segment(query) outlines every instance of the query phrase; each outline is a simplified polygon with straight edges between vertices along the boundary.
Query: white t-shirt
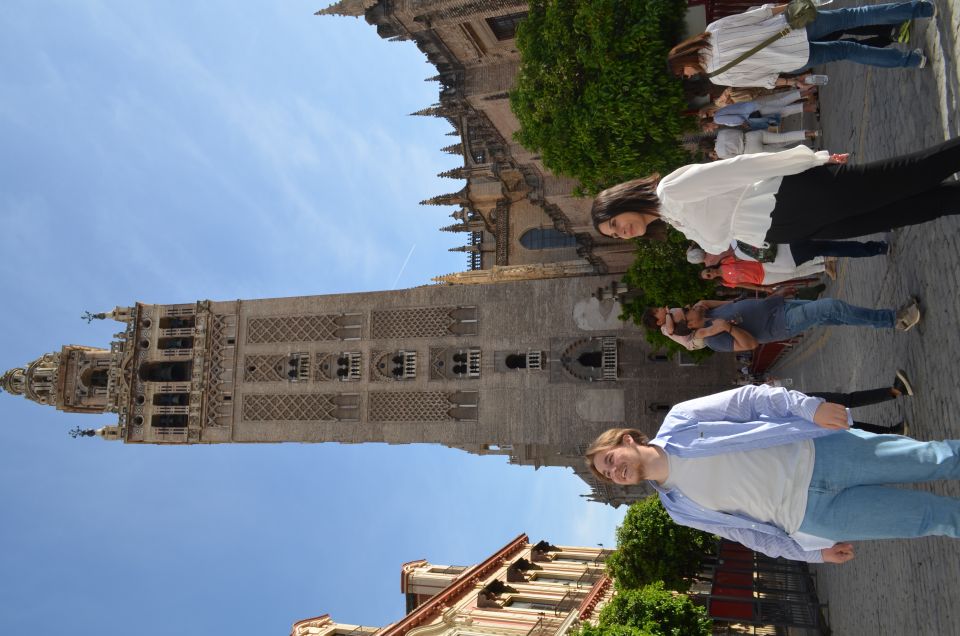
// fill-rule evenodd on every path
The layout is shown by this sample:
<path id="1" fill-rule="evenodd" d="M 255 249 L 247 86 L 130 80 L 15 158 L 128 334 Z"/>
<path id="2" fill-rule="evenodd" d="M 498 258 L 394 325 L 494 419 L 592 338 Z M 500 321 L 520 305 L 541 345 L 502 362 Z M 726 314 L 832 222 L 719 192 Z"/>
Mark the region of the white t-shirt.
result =
<path id="1" fill-rule="evenodd" d="M 796 533 L 802 524 L 807 502 L 807 493 L 813 472 L 815 450 L 811 439 L 772 447 L 697 458 L 680 458 L 667 453 L 669 476 L 663 486 L 679 489 L 686 497 L 705 508 L 720 512 L 736 513 L 779 526 L 788 534 Z"/>

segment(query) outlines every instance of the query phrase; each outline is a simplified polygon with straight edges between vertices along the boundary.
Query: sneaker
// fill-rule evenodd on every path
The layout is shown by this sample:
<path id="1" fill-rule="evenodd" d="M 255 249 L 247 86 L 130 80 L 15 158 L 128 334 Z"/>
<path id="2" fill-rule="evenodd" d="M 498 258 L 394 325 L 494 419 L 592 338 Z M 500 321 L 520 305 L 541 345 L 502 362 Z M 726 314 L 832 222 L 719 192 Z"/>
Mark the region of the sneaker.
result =
<path id="1" fill-rule="evenodd" d="M 921 69 L 925 68 L 927 64 L 927 58 L 924 54 L 922 49 L 918 48 L 912 51 L 913 54 L 919 57 L 919 63 L 916 68 Z"/>
<path id="2" fill-rule="evenodd" d="M 895 326 L 897 330 L 904 331 L 908 331 L 918 324 L 921 319 L 921 313 L 918 300 L 914 297 L 909 304 L 898 311 L 896 315 L 896 321 Z"/>
<path id="3" fill-rule="evenodd" d="M 895 380 L 892 386 L 895 390 L 899 391 L 901 395 L 912 396 L 915 394 L 911 383 L 903 370 L 897 370 Z"/>
<path id="4" fill-rule="evenodd" d="M 826 257 L 823 264 L 824 268 L 824 272 L 828 278 L 832 280 L 836 280 L 837 276 L 837 262 L 835 257 Z"/>

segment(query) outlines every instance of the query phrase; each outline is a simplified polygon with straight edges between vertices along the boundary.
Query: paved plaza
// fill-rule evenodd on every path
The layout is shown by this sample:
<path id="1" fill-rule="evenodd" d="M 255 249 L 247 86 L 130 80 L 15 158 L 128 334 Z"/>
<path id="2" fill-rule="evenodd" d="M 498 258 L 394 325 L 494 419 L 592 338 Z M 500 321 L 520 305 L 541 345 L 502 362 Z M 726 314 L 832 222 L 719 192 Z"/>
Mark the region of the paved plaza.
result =
<path id="1" fill-rule="evenodd" d="M 856 410 L 857 419 L 889 425 L 906 418 L 913 437 L 925 440 L 960 436 L 960 216 L 901 230 L 889 234 L 893 253 L 888 257 L 844 260 L 837 280 L 828 286 L 827 295 L 865 306 L 895 307 L 918 295 L 925 313 L 922 323 L 909 333 L 836 327 L 810 331 L 802 343 L 772 371 L 775 376 L 793 378 L 795 388 L 806 390 L 856 390 L 890 385 L 898 367 L 907 371 L 918 393 L 914 398 Z M 851 152 L 851 161 L 865 162 L 923 148 L 958 134 L 958 75 L 956 47 L 960 10 L 960 0 L 937 0 L 939 13 L 935 20 L 914 25 L 910 47 L 923 46 L 931 59 L 928 68 L 920 71 L 872 69 L 850 64 L 834 64 L 818 70 L 831 76 L 821 94 L 823 147 L 833 152 Z M 828 620 L 835 635 L 960 635 L 960 540 L 927 539 L 910 541 L 860 542 L 855 560 L 842 566 L 815 565 L 821 601 L 828 603 Z M 960 498 L 960 482 L 930 485 L 932 491 Z"/>

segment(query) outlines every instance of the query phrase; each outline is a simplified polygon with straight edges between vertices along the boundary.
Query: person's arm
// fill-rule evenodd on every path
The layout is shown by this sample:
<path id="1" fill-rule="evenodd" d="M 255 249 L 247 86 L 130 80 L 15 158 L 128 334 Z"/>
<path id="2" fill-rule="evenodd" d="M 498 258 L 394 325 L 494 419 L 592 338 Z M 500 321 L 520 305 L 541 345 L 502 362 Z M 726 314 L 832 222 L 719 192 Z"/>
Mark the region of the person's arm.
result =
<path id="1" fill-rule="evenodd" d="M 731 158 L 704 164 L 692 164 L 681 167 L 663 178 L 658 187 L 658 193 L 671 200 L 680 203 L 701 202 L 711 197 L 754 184 L 761 180 L 796 174 L 828 162 L 830 155 L 826 150 L 816 152 L 803 145 L 777 152 L 746 154 Z"/>
<path id="2" fill-rule="evenodd" d="M 743 289 L 768 293 L 772 293 L 774 290 L 773 286 L 760 285 L 751 283 L 738 283 L 732 287 Z"/>
<path id="3" fill-rule="evenodd" d="M 721 125 L 734 127 L 742 125 L 748 118 L 750 114 L 759 109 L 755 101 L 747 101 L 736 103 L 717 109 L 713 116 L 714 122 Z"/>
<path id="4" fill-rule="evenodd" d="M 686 401 L 676 406 L 675 410 L 682 411 L 685 417 L 698 422 L 752 422 L 763 416 L 781 418 L 796 417 L 816 424 L 814 416 L 825 400 L 781 387 L 771 387 L 767 385 L 748 385 L 742 387 Z"/>
<path id="5" fill-rule="evenodd" d="M 815 563 L 826 562 L 825 550 L 805 550 L 794 540 L 788 536 L 779 536 L 743 528 L 716 525 L 683 518 L 684 519 L 674 519 L 677 523 L 723 537 L 774 558 L 781 557 L 794 560 Z"/>
<path id="6" fill-rule="evenodd" d="M 725 305 L 730 303 L 733 301 L 725 300 L 709 300 L 703 299 L 698 301 L 693 306 L 701 306 L 707 309 L 711 309 Z"/>
<path id="7" fill-rule="evenodd" d="M 751 351 L 757 347 L 758 343 L 754 336 L 741 327 L 730 324 L 728 331 L 734 342 L 733 351 L 737 352 L 746 351 Z"/>
<path id="8" fill-rule="evenodd" d="M 676 342 L 688 350 L 693 351 L 704 347 L 698 347 L 694 341 L 696 332 L 693 332 L 685 336 L 680 336 L 672 333 L 668 334 L 664 333 L 667 337 Z"/>

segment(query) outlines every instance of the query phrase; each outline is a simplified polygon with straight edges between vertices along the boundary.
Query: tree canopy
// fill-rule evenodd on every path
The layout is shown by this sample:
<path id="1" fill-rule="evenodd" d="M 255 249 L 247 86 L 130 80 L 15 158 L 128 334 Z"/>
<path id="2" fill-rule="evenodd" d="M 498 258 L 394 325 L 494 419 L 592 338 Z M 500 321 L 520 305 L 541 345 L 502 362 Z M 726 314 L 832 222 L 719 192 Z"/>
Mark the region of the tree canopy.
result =
<path id="1" fill-rule="evenodd" d="M 608 186 L 643 175 L 671 170 L 688 161 L 690 156 L 679 146 L 678 139 L 693 121 L 681 113 L 686 109 L 681 81 L 667 72 L 666 53 L 681 34 L 687 4 L 686 0 L 532 0 L 527 18 L 519 25 L 516 42 L 522 59 L 515 89 L 511 93 L 511 105 L 522 126 L 515 138 L 524 146 L 540 154 L 545 165 L 553 171 L 579 179 L 583 193 L 595 193 Z"/>
<path id="2" fill-rule="evenodd" d="M 703 607 L 697 606 L 685 595 L 665 590 L 661 581 L 638 589 L 619 589 L 617 595 L 601 610 L 597 625 L 585 624 L 573 636 L 710 636 L 712 624 Z"/>
<path id="3" fill-rule="evenodd" d="M 715 536 L 674 523 L 657 497 L 653 496 L 632 504 L 622 524 L 617 530 L 617 549 L 607 560 L 607 573 L 617 581 L 618 588 L 638 588 L 661 580 L 668 589 L 684 591 L 689 589 L 691 577 L 696 575 L 705 554 L 714 548 L 716 540 Z"/>

